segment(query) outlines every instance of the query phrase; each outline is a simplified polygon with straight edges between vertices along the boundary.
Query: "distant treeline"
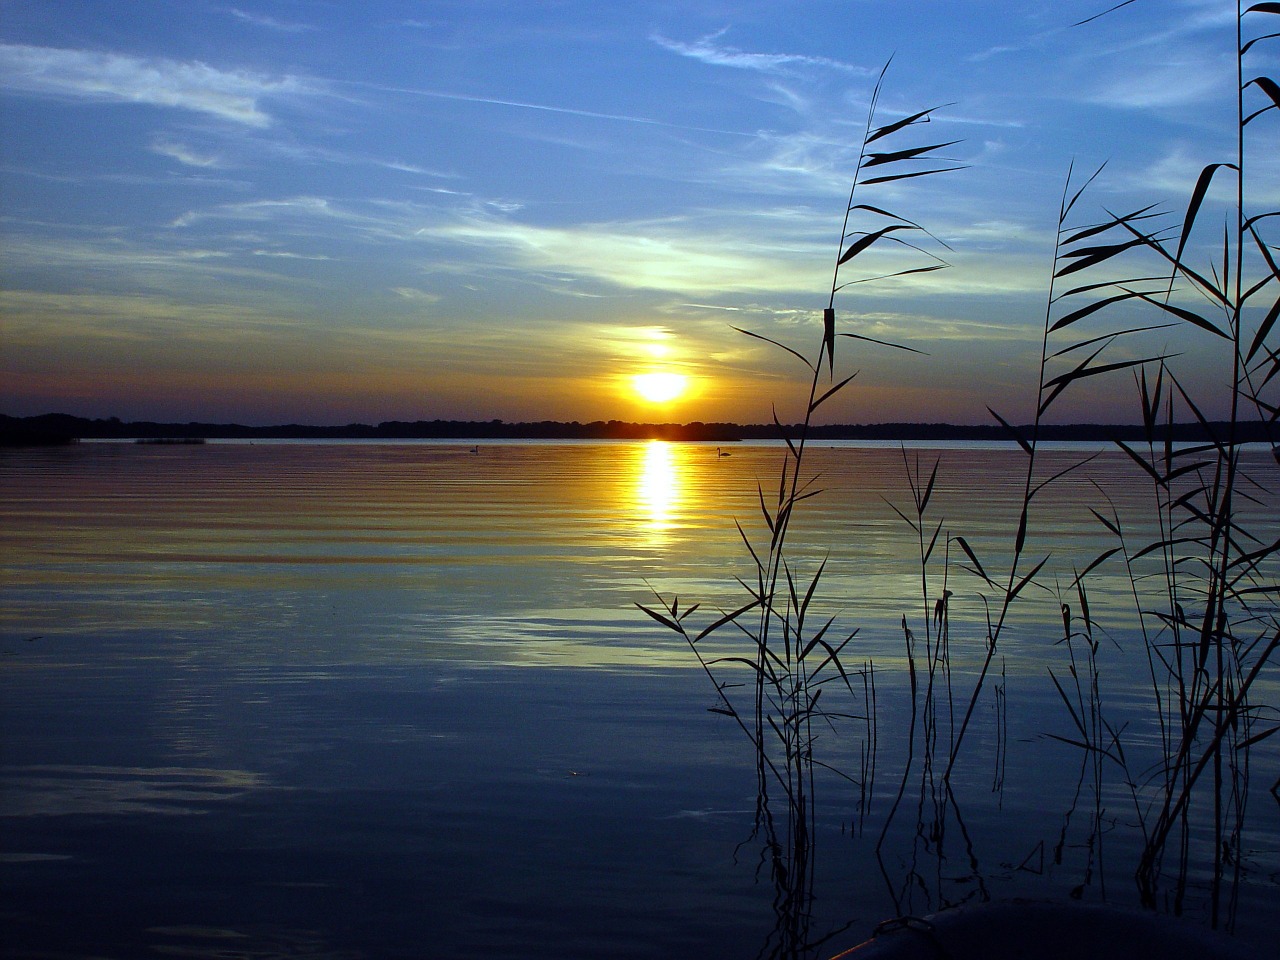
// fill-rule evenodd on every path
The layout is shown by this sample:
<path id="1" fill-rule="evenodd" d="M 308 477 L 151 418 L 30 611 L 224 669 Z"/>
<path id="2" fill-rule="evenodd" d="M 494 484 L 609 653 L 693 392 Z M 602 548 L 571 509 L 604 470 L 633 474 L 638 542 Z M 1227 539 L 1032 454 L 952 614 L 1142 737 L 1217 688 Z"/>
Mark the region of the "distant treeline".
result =
<path id="1" fill-rule="evenodd" d="M 117 418 L 91 419 L 62 414 L 17 418 L 0 414 L 0 440 L 5 446 L 68 443 L 81 439 L 385 439 L 456 439 L 462 441 L 502 439 L 652 439 L 725 442 L 780 438 L 775 424 L 691 423 L 637 423 L 613 420 L 585 422 L 546 421 L 511 423 L 500 420 L 476 421 L 439 420 L 385 421 L 378 424 L 245 426 L 241 424 L 126 422 Z M 883 423 L 811 427 L 811 440 L 1011 440 L 1011 432 L 999 425 L 982 426 L 935 423 Z M 1133 425 L 1074 424 L 1040 426 L 1042 440 L 1142 440 L 1143 428 Z M 1208 439 L 1208 432 L 1198 424 L 1174 424 L 1170 429 L 1171 440 L 1196 441 Z M 1271 441 L 1263 423 L 1241 424 L 1240 441 Z M 1225 425 L 1214 423 L 1208 429 L 1220 436 L 1225 435 Z M 1024 436 L 1030 428 L 1021 427 Z"/>

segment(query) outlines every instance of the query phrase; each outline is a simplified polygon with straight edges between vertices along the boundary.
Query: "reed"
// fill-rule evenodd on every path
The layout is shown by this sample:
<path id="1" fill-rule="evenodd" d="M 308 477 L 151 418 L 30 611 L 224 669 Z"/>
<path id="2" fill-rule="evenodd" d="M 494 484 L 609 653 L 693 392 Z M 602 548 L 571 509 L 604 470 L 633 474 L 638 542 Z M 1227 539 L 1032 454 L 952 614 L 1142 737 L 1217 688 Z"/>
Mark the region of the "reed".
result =
<path id="1" fill-rule="evenodd" d="M 992 790 L 1002 789 L 1007 728 L 1003 649 L 1016 606 L 1051 600 L 1060 613 L 1063 665 L 1045 672 L 1062 705 L 1068 732 L 1045 735 L 1080 752 L 1080 776 L 1054 854 L 1059 860 L 1078 808 L 1087 810 L 1087 861 L 1077 897 L 1103 874 L 1108 799 L 1115 776 L 1142 840 L 1132 872 L 1143 904 L 1183 912 L 1191 876 L 1207 863 L 1209 925 L 1230 928 L 1245 855 L 1254 748 L 1280 730 L 1280 710 L 1259 693 L 1274 676 L 1280 637 L 1280 562 L 1274 466 L 1249 453 L 1242 439 L 1263 430 L 1275 448 L 1280 410 L 1280 253 L 1268 238 L 1280 214 L 1255 203 L 1267 190 L 1254 179 L 1250 137 L 1280 113 L 1280 84 L 1249 71 L 1250 58 L 1280 37 L 1280 3 L 1235 4 L 1236 138 L 1234 155 L 1205 166 L 1176 216 L 1153 204 L 1084 218 L 1086 200 L 1103 167 L 1084 177 L 1069 168 L 1060 199 L 1043 315 L 1033 419 L 1023 427 L 991 409 L 1021 454 L 1017 519 L 1002 556 L 985 555 L 931 513 L 941 465 L 903 459 L 910 503 L 889 506 L 912 533 L 919 572 L 919 610 L 901 618 L 911 708 L 902 773 L 877 838 L 879 855 L 910 788 L 916 792 L 915 837 L 940 838 L 950 823 L 970 842 L 951 790 L 983 703 L 992 703 L 996 737 Z M 880 184 L 937 176 L 964 167 L 940 154 L 956 141 L 898 144 L 922 132 L 934 109 L 877 125 L 883 71 L 874 91 L 844 215 L 828 304 L 809 353 L 744 329 L 804 365 L 809 385 L 804 418 L 797 427 L 777 426 L 785 446 L 776 487 L 758 487 L 761 530 L 738 528 L 753 568 L 744 603 L 697 630 L 689 624 L 697 608 L 663 596 L 641 610 L 685 640 L 719 694 L 717 710 L 736 721 L 755 751 L 758 788 L 757 827 L 764 831 L 781 900 L 801 918 L 789 927 L 787 945 L 797 956 L 809 939 L 815 768 L 832 770 L 859 788 L 859 824 L 868 815 L 879 750 L 874 662 L 854 663 L 857 634 L 816 615 L 826 563 L 805 574 L 790 550 L 790 526 L 805 500 L 821 493 L 805 459 L 813 419 L 857 374 L 837 377 L 837 344 L 845 338 L 892 350 L 912 347 L 861 336 L 837 323 L 836 295 L 885 276 L 854 273 L 868 251 L 895 244 L 922 258 L 889 277 L 944 270 L 946 246 L 918 223 L 865 199 Z M 1046 467 L 1041 433 L 1069 393 L 1116 376 L 1132 379 L 1146 443 L 1117 445 L 1151 491 L 1154 536 L 1136 536 L 1116 509 L 1092 511 L 1113 542 L 1059 587 L 1050 575 L 1052 554 L 1034 540 L 1036 508 L 1054 487 L 1089 461 Z M 1104 638 L 1140 642 L 1149 673 L 1149 730 L 1123 727 L 1109 717 L 1104 679 L 1109 651 Z M 952 672 L 958 571 L 974 578 L 983 614 L 961 624 L 961 633 L 981 637 L 976 670 L 966 685 Z M 1130 588 L 1132 610 L 1121 622 L 1099 623 L 1088 602 L 1091 578 L 1118 565 Z M 1219 351 L 1229 376 L 1205 388 L 1181 373 L 1169 340 L 1189 339 L 1195 352 Z M 852 732 L 862 738 L 855 772 L 836 770 L 816 749 L 820 735 Z M 880 861 L 896 903 L 906 913 L 913 890 L 927 887 L 913 856 L 900 885 Z M 727 629 L 744 639 L 742 654 L 704 657 L 701 641 Z M 1175 447 L 1170 427 L 1191 420 L 1209 439 Z M 1214 203 L 1212 187 L 1229 180 L 1231 199 Z M 776 821 L 769 801 L 776 794 L 786 803 Z M 1204 411 L 1229 410 L 1221 428 Z M 1213 231 L 1212 254 L 1203 253 L 1205 232 Z M 986 896 L 979 877 L 969 896 Z"/>
<path id="2" fill-rule="evenodd" d="M 835 632 L 835 618 L 817 618 L 814 609 L 826 563 L 807 573 L 789 551 L 791 523 L 802 502 L 821 493 L 806 461 L 811 425 L 824 404 L 849 385 L 857 373 L 836 378 L 838 341 L 848 339 L 914 352 L 912 348 L 837 329 L 835 302 L 840 291 L 857 284 L 943 269 L 949 265 L 935 250 L 947 247 L 918 223 L 861 198 L 876 186 L 958 171 L 962 165 L 939 154 L 957 141 L 904 143 L 930 121 L 933 107 L 881 125 L 876 119 L 887 63 L 873 90 L 835 257 L 830 294 L 819 342 L 810 355 L 748 329 L 738 332 L 766 342 L 797 360 L 809 374 L 803 421 L 785 428 L 775 414 L 774 421 L 786 447 L 776 487 L 757 487 L 762 529 L 754 534 L 737 525 L 754 570 L 753 579 L 740 581 L 750 599 L 696 632 L 687 624 L 697 605 L 681 607 L 679 597 L 658 597 L 655 605 L 637 605 L 648 615 L 683 638 L 716 688 L 721 704 L 715 709 L 735 720 L 755 750 L 758 788 L 757 823 L 772 853 L 771 869 L 789 914 L 798 918 L 786 933 L 783 953 L 801 951 L 808 943 L 807 915 L 812 886 L 815 768 L 822 768 L 853 783 L 859 791 L 859 811 L 868 810 L 876 765 L 876 727 L 874 711 L 874 663 L 847 664 L 846 650 L 858 631 Z M 854 776 L 826 762 L 814 749 L 820 735 L 858 724 L 863 737 L 858 773 Z M 909 249 L 922 257 L 919 263 L 885 275 L 854 272 L 870 250 L 891 245 Z M 699 642 L 730 626 L 746 638 L 746 654 L 704 658 Z M 835 685 L 849 698 L 838 707 L 822 694 Z M 769 798 L 779 792 L 784 803 L 781 824 L 774 818 Z M 926 640 L 932 665 L 934 645 Z"/>
<path id="3" fill-rule="evenodd" d="M 1254 196 L 1264 191 L 1252 176 L 1249 136 L 1280 109 L 1280 87 L 1268 76 L 1249 76 L 1250 51 L 1274 40 L 1280 3 L 1235 4 L 1236 139 L 1234 156 L 1203 167 L 1179 219 L 1151 205 L 1068 230 L 1062 222 L 1053 280 L 1089 280 L 1051 299 L 1054 311 L 1045 336 L 1066 339 L 1052 357 L 1084 357 L 1055 378 L 1044 409 L 1066 388 L 1090 377 L 1132 372 L 1146 444 L 1117 444 L 1150 485 L 1157 537 L 1133 544 L 1117 514 L 1093 513 L 1116 542 L 1076 576 L 1080 613 L 1063 609 L 1067 635 L 1083 638 L 1088 659 L 1071 670 L 1088 676 L 1089 689 L 1072 696 L 1053 678 L 1079 735 L 1073 740 L 1097 761 L 1092 777 L 1101 784 L 1103 761 L 1119 770 L 1130 792 L 1144 840 L 1135 874 L 1143 903 L 1182 912 L 1196 845 L 1209 850 L 1209 923 L 1232 927 L 1235 884 L 1240 878 L 1251 766 L 1250 749 L 1277 731 L 1275 704 L 1258 703 L 1253 694 L 1271 671 L 1280 641 L 1280 540 L 1276 539 L 1274 470 L 1248 455 L 1241 438 L 1249 420 L 1263 425 L 1275 446 L 1279 358 L 1274 328 L 1280 309 L 1280 274 L 1274 247 L 1263 236 L 1280 212 L 1255 206 Z M 1133 590 L 1133 623 L 1146 649 L 1159 754 L 1140 766 L 1125 754 L 1125 734 L 1106 723 L 1098 683 L 1098 648 L 1084 590 L 1089 572 L 1114 562 L 1122 564 Z M 1193 335 L 1194 350 L 1219 352 L 1231 374 L 1218 386 L 1196 388 L 1177 372 L 1177 358 L 1158 351 L 1149 356 L 1131 343 L 1168 328 Z M 1082 331 L 1123 305 L 1143 306 L 1158 324 Z M 1178 448 L 1168 438 L 1168 425 L 1188 417 L 1202 426 L 1208 441 Z M 1195 261 L 1206 228 L 1219 238 L 1206 267 Z M 1209 201 L 1213 184 L 1230 177 L 1231 200 L 1216 207 Z M 1230 410 L 1224 429 L 1211 428 L 1204 410 L 1216 403 Z M 1119 344 L 1140 357 L 1108 362 L 1101 354 Z"/>

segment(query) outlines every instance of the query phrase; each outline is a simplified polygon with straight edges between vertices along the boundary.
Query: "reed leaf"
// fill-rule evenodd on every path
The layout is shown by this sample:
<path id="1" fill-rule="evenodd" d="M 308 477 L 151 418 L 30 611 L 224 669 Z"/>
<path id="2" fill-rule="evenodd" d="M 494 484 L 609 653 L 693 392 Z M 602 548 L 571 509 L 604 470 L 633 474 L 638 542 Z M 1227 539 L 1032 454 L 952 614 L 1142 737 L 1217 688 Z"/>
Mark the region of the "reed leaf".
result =
<path id="1" fill-rule="evenodd" d="M 649 616 L 672 631 L 683 635 L 685 632 L 683 627 L 667 616 L 656 611 L 636 601 L 635 606 Z"/>
<path id="2" fill-rule="evenodd" d="M 1095 353 L 1076 369 L 1047 381 L 1044 386 L 1053 388 L 1048 397 L 1044 400 L 1039 409 L 1041 414 L 1047 411 L 1052 403 L 1070 384 L 1080 380 L 1142 365 L 1164 358 L 1152 357 L 1114 362 L 1090 367 L 1086 364 L 1099 354 Z"/>
<path id="3" fill-rule="evenodd" d="M 864 168 L 905 160 L 918 159 L 931 151 L 944 148 L 962 142 L 959 139 L 945 142 L 882 153 L 869 153 L 863 164 Z"/>
<path id="4" fill-rule="evenodd" d="M 1272 727 L 1250 737 L 1236 745 L 1235 749 L 1238 751 L 1246 750 L 1260 742 L 1264 741 L 1280 731 L 1280 727 Z"/>
<path id="5" fill-rule="evenodd" d="M 927 547 L 923 553 L 922 562 L 927 564 L 932 555 L 934 549 L 937 543 L 942 530 L 943 522 L 939 521 Z"/>
<path id="6" fill-rule="evenodd" d="M 1051 360 L 1059 358 L 1076 351 L 1090 347 L 1098 343 L 1108 343 L 1120 337 L 1175 327 L 1177 323 L 1162 323 L 1111 331 L 1091 338 L 1073 343 L 1051 354 L 1046 354 L 1046 360 Z M 1179 354 L 1172 354 L 1167 357 L 1171 358 Z"/>
<path id="7" fill-rule="evenodd" d="M 837 648 L 833 648 L 829 643 L 822 639 L 815 638 L 816 643 L 822 646 L 827 653 L 827 657 L 813 671 L 816 676 L 829 662 L 835 666 L 840 677 L 844 682 L 849 692 L 853 694 L 853 687 L 848 673 L 841 662 L 839 654 L 854 636 L 850 634 Z M 812 643 L 808 649 L 811 651 Z"/>
<path id="8" fill-rule="evenodd" d="M 1065 222 L 1071 210 L 1093 181 L 1099 176 L 1106 165 L 1105 160 L 1084 182 L 1067 202 L 1064 189 L 1064 199 L 1059 216 L 1059 225 Z M 1068 165 L 1067 184 L 1071 182 L 1074 169 L 1074 160 Z"/>
<path id="9" fill-rule="evenodd" d="M 1252 46 L 1267 39 L 1274 39 L 1280 37 L 1280 33 L 1271 33 L 1252 38 L 1243 45 L 1240 50 L 1241 56 L 1245 55 Z"/>
<path id="10" fill-rule="evenodd" d="M 1074 27 L 1082 26 L 1106 16 L 1113 12 L 1136 1 L 1134 0 L 1123 0 L 1108 9 L 1071 25 Z"/>
<path id="11" fill-rule="evenodd" d="M 826 568 L 827 561 L 825 558 L 812 578 L 804 596 L 803 600 L 798 607 L 798 613 L 801 618 L 805 616 L 819 582 Z"/>
<path id="12" fill-rule="evenodd" d="M 918 511 L 923 514 L 926 511 L 934 490 L 941 461 L 936 459 L 923 495 L 918 500 Z"/>
<path id="13" fill-rule="evenodd" d="M 1157 368 L 1157 377 L 1154 391 L 1148 386 L 1145 366 L 1141 369 L 1140 392 L 1143 420 L 1144 432 L 1147 442 L 1151 443 L 1154 438 L 1154 428 L 1160 405 L 1160 399 L 1163 388 L 1164 363 Z"/>
<path id="14" fill-rule="evenodd" d="M 900 509 L 890 501 L 885 498 L 882 498 L 887 505 L 906 523 L 908 524 L 915 533 L 920 534 L 920 528 L 915 520 L 909 517 Z"/>
<path id="15" fill-rule="evenodd" d="M 1120 537 L 1121 533 L 1119 526 L 1114 522 L 1101 514 L 1098 510 L 1090 507 L 1090 511 L 1114 536 Z"/>
<path id="16" fill-rule="evenodd" d="M 1054 303 L 1082 293 L 1104 288 L 1115 287 L 1122 283 L 1130 285 L 1143 282 L 1159 282 L 1166 285 L 1168 281 L 1168 275 L 1155 276 L 1134 278 L 1122 281 L 1109 280 L 1096 282 L 1076 287 L 1053 297 Z"/>
<path id="17" fill-rule="evenodd" d="M 1056 321 L 1049 329 L 1050 333 L 1056 332 L 1102 309 L 1115 303 L 1131 299 L 1138 295 L 1133 292 L 1126 292 L 1102 300 L 1096 301 L 1082 308 L 1075 310 Z"/>
<path id="18" fill-rule="evenodd" d="M 1098 555 L 1080 572 L 1076 576 L 1074 583 L 1079 587 L 1082 583 L 1084 577 L 1113 556 L 1122 551 L 1120 546 L 1109 548 Z"/>
<path id="19" fill-rule="evenodd" d="M 1280 296 L 1275 301 L 1256 331 L 1245 358 L 1246 363 L 1251 362 L 1258 352 L 1262 349 L 1267 338 L 1270 334 L 1280 314 Z"/>
<path id="20" fill-rule="evenodd" d="M 954 172 L 968 168 L 966 164 L 952 167 L 942 168 L 936 168 L 920 171 L 889 175 L 866 179 L 862 181 L 863 185 L 871 185 L 921 177 L 942 173 Z"/>
<path id="21" fill-rule="evenodd" d="M 811 413 L 817 410 L 820 405 L 842 389 L 858 375 L 857 371 L 830 388 L 812 402 L 809 406 L 809 412 Z"/>
<path id="22" fill-rule="evenodd" d="M 927 109 L 880 127 L 871 132 L 864 140 L 865 146 L 907 127 L 923 122 L 930 122 L 930 114 L 936 110 L 941 109 L 951 104 L 945 104 L 938 107 Z M 880 77 L 883 79 L 883 70 Z"/>
<path id="23" fill-rule="evenodd" d="M 1010 600 L 1016 598 L 1028 584 L 1032 582 L 1036 576 L 1048 561 L 1049 557 L 1045 557 L 1028 572 L 1018 582 L 1009 592 L 1008 596 Z"/>
<path id="24" fill-rule="evenodd" d="M 766 524 L 771 534 L 775 534 L 775 520 L 769 510 L 764 498 L 762 487 L 757 486 L 760 508 Z"/>
<path id="25" fill-rule="evenodd" d="M 773 675 L 766 672 L 762 666 L 754 660 L 741 656 L 727 656 L 716 658 L 707 662 L 714 665 L 725 663 L 735 663 L 746 667 L 752 672 L 767 679 L 772 679 Z"/>
<path id="26" fill-rule="evenodd" d="M 928 354 L 921 350 L 904 345 L 859 334 L 851 333 L 841 333 L 839 336 L 870 343 L 897 349 L 921 355 L 927 356 Z M 936 268 L 922 268 L 927 270 Z"/>
<path id="27" fill-rule="evenodd" d="M 1258 280 L 1244 291 L 1241 297 L 1242 304 L 1247 302 L 1258 293 L 1265 289 L 1276 280 L 1276 276 L 1268 275 Z"/>
<path id="28" fill-rule="evenodd" d="M 992 415 L 1016 441 L 1026 454 L 1033 455 L 1033 449 L 1031 445 L 1019 429 L 1014 427 L 992 408 L 988 406 L 987 409 Z"/>
<path id="29" fill-rule="evenodd" d="M 1272 109 L 1280 109 L 1280 85 L 1270 78 L 1265 76 L 1259 76 L 1246 83 L 1243 87 L 1247 90 L 1249 86 L 1256 86 L 1271 100 L 1270 104 L 1254 112 L 1243 120 L 1241 124 L 1246 125 L 1258 116 Z"/>
<path id="30" fill-rule="evenodd" d="M 893 219 L 917 229 L 944 248 L 948 250 L 952 249 L 949 245 L 927 229 L 921 224 L 908 218 L 873 205 L 860 203 L 851 205 L 848 209 L 850 213 L 858 210 L 862 210 Z"/>
<path id="31" fill-rule="evenodd" d="M 690 642 L 695 644 L 729 623 L 734 622 L 742 615 L 760 606 L 760 599 L 754 599 L 730 613 L 723 615 L 718 619 L 710 624 L 698 633 Z"/>
<path id="32" fill-rule="evenodd" d="M 918 223 L 882 208 L 873 205 L 860 203 L 851 205 L 848 209 L 851 213 L 856 210 L 861 210 L 873 213 L 908 224 L 919 229 L 924 230 L 924 228 Z"/>
<path id="33" fill-rule="evenodd" d="M 1232 310 L 1232 302 L 1227 293 L 1185 263 L 1177 260 L 1170 254 L 1158 237 L 1140 233 L 1131 224 L 1121 222 L 1120 226 L 1129 231 L 1143 244 L 1169 262 L 1176 272 L 1189 279 L 1220 305 L 1228 310 Z"/>
<path id="34" fill-rule="evenodd" d="M 822 350 L 826 354 L 830 376 L 834 376 L 835 321 L 835 310 L 829 307 L 823 310 L 823 333 Z"/>
<path id="35" fill-rule="evenodd" d="M 1031 499 L 1030 494 L 1024 498 L 1020 514 L 1018 526 L 1015 538 L 1014 555 L 1016 558 L 1022 554 L 1024 548 L 1029 526 L 1029 515 Z"/>
<path id="36" fill-rule="evenodd" d="M 1128 241 L 1102 245 L 1095 245 L 1064 253 L 1062 258 L 1075 260 L 1056 272 L 1054 278 L 1060 278 L 1082 270 L 1089 269 L 1107 261 L 1132 248 L 1148 244 L 1148 238 L 1144 235 Z"/>
<path id="37" fill-rule="evenodd" d="M 1239 171 L 1239 167 L 1233 163 L 1210 163 L 1203 168 L 1198 178 L 1189 200 L 1174 261 L 1181 262 L 1186 243 L 1189 241 L 1196 218 L 1213 179 L 1218 170 L 1226 168 Z"/>
<path id="38" fill-rule="evenodd" d="M 873 232 L 862 235 L 847 248 L 837 261 L 837 267 L 844 264 L 885 236 L 893 232 L 901 230 L 912 230 L 917 228 L 901 223 L 890 225 Z M 863 181 L 867 183 L 872 181 Z"/>
<path id="39" fill-rule="evenodd" d="M 752 559 L 754 564 L 758 571 L 763 569 L 763 565 L 751 542 L 746 532 L 739 521 L 735 520 L 735 525 Z"/>
<path id="40" fill-rule="evenodd" d="M 1074 740 L 1070 738 L 1054 734 L 1046 734 L 1045 738 L 1080 748 L 1090 753 L 1096 753 L 1111 760 L 1119 766 L 1123 767 L 1124 765 L 1120 758 L 1107 749 L 1097 744 L 1085 741 Z"/>
<path id="41" fill-rule="evenodd" d="M 1200 538 L 1194 537 L 1178 537 L 1174 538 L 1165 538 L 1145 545 L 1130 557 L 1130 561 L 1135 561 L 1153 553 L 1183 545 L 1195 545 L 1201 542 Z"/>
<path id="42" fill-rule="evenodd" d="M 840 290 L 851 285 L 872 282 L 900 277 L 914 274 L 931 272 L 949 268 L 950 264 L 944 262 L 928 266 L 905 269 L 893 273 L 855 279 L 839 285 L 835 290 Z M 848 333 L 843 335 L 850 336 Z"/>
<path id="43" fill-rule="evenodd" d="M 748 330 L 731 325 L 731 329 L 753 338 L 761 340 L 781 349 L 800 360 L 806 367 L 812 371 L 814 370 L 813 364 L 805 357 L 793 349 L 775 340 Z"/>
<path id="44" fill-rule="evenodd" d="M 1077 712 L 1074 705 L 1051 667 L 1048 672 L 1054 685 L 1069 713 L 1078 731 L 1087 740 L 1089 736 L 1083 721 Z M 1067 614 L 1064 613 L 1064 622 L 1067 621 Z M 1065 604 L 1063 606 L 1064 612 L 1068 609 Z"/>
<path id="45" fill-rule="evenodd" d="M 1068 247 L 1083 240 L 1109 231 L 1119 226 L 1137 221 L 1157 218 L 1161 214 L 1149 212 L 1156 208 L 1157 204 L 1151 204 L 1124 215 L 1117 216 L 1113 215 L 1111 220 L 1079 229 L 1074 233 L 1062 240 L 1062 247 Z"/>
<path id="46" fill-rule="evenodd" d="M 1100 456 L 1098 452 L 1084 459 L 1070 463 L 1065 467 L 1032 487 L 1029 495 L 1033 499 L 1042 490 L 1066 476 L 1082 468 Z"/>
<path id="47" fill-rule="evenodd" d="M 992 586 L 998 586 L 995 582 L 986 572 L 973 549 L 964 537 L 958 535 L 955 539 L 974 567 L 980 577 Z"/>
<path id="48" fill-rule="evenodd" d="M 798 461 L 801 456 L 799 451 L 792 440 L 788 431 L 782 424 L 777 416 L 776 407 L 772 412 L 772 418 L 775 426 L 784 440 L 792 457 Z M 784 466 L 784 473 L 780 485 L 780 491 L 785 485 L 786 479 Z M 782 496 L 780 492 L 779 497 L 779 502 L 781 502 Z"/>
<path id="49" fill-rule="evenodd" d="M 799 651 L 798 658 L 801 662 L 806 660 L 816 646 L 822 645 L 830 651 L 830 647 L 823 639 L 834 623 L 836 617 L 832 616 Z M 824 665 L 826 661 L 810 671 L 810 676 L 816 676 Z"/>

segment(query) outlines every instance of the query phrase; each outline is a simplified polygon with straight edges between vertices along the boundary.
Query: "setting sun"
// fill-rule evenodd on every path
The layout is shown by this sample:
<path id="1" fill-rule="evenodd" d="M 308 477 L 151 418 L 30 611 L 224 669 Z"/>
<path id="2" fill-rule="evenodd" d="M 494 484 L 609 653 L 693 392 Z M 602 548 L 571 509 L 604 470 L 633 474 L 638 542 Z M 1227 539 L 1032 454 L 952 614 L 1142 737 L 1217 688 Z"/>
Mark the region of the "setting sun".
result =
<path id="1" fill-rule="evenodd" d="M 688 385 L 688 379 L 685 375 L 669 372 L 650 372 L 633 377 L 633 386 L 637 394 L 647 401 L 653 403 L 665 403 L 675 400 L 684 393 Z"/>

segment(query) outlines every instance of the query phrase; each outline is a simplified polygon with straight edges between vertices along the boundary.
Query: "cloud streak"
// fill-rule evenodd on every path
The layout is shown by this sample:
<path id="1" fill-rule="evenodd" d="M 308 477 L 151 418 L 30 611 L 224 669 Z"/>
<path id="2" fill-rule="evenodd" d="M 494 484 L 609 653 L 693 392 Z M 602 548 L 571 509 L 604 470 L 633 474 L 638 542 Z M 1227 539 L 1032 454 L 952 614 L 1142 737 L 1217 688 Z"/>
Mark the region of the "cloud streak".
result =
<path id="1" fill-rule="evenodd" d="M 763 53 L 747 52 L 731 46 L 721 46 L 715 42 L 728 31 L 722 30 L 689 43 L 673 40 L 658 34 L 653 34 L 651 40 L 665 49 L 708 65 L 768 73 L 789 73 L 803 68 L 831 70 L 862 77 L 873 76 L 877 71 L 825 57 L 784 53 Z"/>
<path id="2" fill-rule="evenodd" d="M 255 26 L 286 33 L 296 33 L 312 31 L 318 28 L 310 24 L 283 21 L 267 16 L 254 14 L 235 8 L 230 8 L 226 11 L 237 19 Z"/>
<path id="3" fill-rule="evenodd" d="M 198 112 L 250 127 L 266 128 L 273 120 L 260 106 L 260 101 L 271 97 L 292 96 L 315 92 L 309 82 L 294 76 L 273 77 L 245 70 L 224 71 L 200 62 L 182 62 L 159 58 L 141 58 L 117 53 L 0 43 L 0 86 L 12 91 L 41 96 L 167 107 Z"/>
<path id="4" fill-rule="evenodd" d="M 483 104 L 600 120 L 609 121 L 752 138 L 757 136 L 756 132 L 694 126 L 674 123 L 646 116 L 601 112 L 522 100 L 474 95 L 431 89 L 394 86 L 352 81 L 348 81 L 349 85 L 364 87 L 386 93 L 393 93 L 455 102 Z"/>
<path id="5" fill-rule="evenodd" d="M 202 153 L 174 140 L 163 138 L 156 138 L 151 145 L 152 151 L 162 156 L 166 156 L 184 165 L 205 169 L 222 167 L 219 157 L 212 154 Z"/>

